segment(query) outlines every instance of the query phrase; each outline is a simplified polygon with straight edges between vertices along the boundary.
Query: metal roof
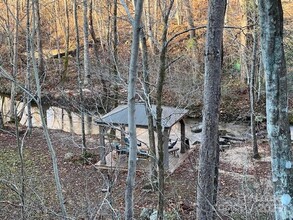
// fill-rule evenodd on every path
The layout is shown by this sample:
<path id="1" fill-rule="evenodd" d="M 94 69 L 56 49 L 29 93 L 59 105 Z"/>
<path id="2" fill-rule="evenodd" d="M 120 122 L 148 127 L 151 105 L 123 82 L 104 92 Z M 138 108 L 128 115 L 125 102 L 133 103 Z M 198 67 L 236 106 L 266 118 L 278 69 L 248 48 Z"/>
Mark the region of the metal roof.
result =
<path id="1" fill-rule="evenodd" d="M 128 106 L 126 105 L 120 105 L 108 113 L 104 115 L 101 119 L 96 120 L 96 123 L 102 125 L 102 124 L 115 125 L 115 126 L 119 125 L 128 126 Z M 183 117 L 185 116 L 188 111 L 186 109 L 182 109 L 178 108 L 162 106 L 162 125 L 167 128 L 171 127 L 176 123 Z M 143 127 L 147 128 L 148 126 L 148 120 L 147 118 L 145 104 L 143 103 L 136 103 L 135 118 L 137 128 L 138 127 Z M 152 104 L 151 109 L 152 113 L 155 119 L 156 115 L 156 106 Z"/>

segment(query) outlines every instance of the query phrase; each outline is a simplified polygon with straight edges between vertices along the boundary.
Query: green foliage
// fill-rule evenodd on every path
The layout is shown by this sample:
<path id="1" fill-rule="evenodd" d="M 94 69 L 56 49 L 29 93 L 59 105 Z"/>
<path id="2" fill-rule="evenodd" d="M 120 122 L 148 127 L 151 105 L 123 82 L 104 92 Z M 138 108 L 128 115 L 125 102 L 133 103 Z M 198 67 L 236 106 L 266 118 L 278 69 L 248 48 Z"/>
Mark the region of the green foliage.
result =
<path id="1" fill-rule="evenodd" d="M 241 67 L 240 61 L 236 61 L 234 64 L 234 66 L 233 66 L 235 70 L 239 71 L 240 73 Z"/>
<path id="2" fill-rule="evenodd" d="M 87 159 L 91 158 L 96 156 L 92 153 L 87 151 L 84 151 L 82 155 L 83 158 Z"/>
<path id="3" fill-rule="evenodd" d="M 186 44 L 186 46 L 188 50 L 192 50 L 196 45 L 196 40 L 194 39 L 189 39 Z"/>

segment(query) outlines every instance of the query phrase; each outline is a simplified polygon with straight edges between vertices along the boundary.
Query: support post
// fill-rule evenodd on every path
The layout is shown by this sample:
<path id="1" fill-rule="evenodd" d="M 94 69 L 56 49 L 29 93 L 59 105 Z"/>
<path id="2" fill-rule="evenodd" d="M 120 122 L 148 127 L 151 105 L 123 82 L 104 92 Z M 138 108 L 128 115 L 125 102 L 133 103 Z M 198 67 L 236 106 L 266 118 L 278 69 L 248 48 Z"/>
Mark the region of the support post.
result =
<path id="1" fill-rule="evenodd" d="M 188 151 L 189 147 L 187 144 L 185 132 L 185 123 L 183 119 L 181 120 L 180 120 L 181 136 L 181 146 L 180 153 L 185 153 L 186 151 L 187 149 Z"/>

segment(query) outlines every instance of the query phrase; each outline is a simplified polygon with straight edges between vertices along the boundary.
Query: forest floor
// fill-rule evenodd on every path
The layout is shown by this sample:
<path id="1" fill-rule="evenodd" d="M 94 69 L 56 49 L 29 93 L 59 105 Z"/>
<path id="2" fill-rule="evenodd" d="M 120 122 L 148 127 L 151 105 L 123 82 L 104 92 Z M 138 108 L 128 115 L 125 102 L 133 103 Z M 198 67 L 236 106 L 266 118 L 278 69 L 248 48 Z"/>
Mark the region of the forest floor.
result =
<path id="1" fill-rule="evenodd" d="M 81 157 L 81 136 L 58 130 L 50 130 L 50 135 L 58 160 L 58 166 L 68 215 L 73 219 L 123 219 L 124 205 L 124 198 L 127 172 L 115 169 L 109 170 L 98 169 L 94 164 L 99 160 L 97 147 L 98 139 L 97 135 L 86 136 L 88 151 L 89 153 L 85 159 Z M 220 154 L 219 177 L 219 186 L 217 212 L 223 219 L 273 219 L 272 214 L 273 210 L 271 178 L 270 149 L 266 139 L 259 139 L 258 143 L 261 159 L 252 159 L 252 147 L 250 141 L 233 144 Z M 24 198 L 26 219 L 57 219 L 60 212 L 56 195 L 51 157 L 44 136 L 42 128 L 34 128 L 30 137 L 25 133 L 26 127 L 20 127 L 20 145 L 23 145 L 24 161 Z M 14 126 L 6 124 L 6 129 L 0 131 L 0 220 L 21 219 L 21 166 Z M 173 213 L 174 219 L 195 219 L 197 170 L 199 145 L 174 173 L 166 175 L 165 198 L 166 205 L 165 210 Z M 241 88 L 236 84 L 228 82 L 222 92 L 222 101 L 220 115 L 220 121 L 235 121 L 246 122 L 249 115 L 249 93 L 247 88 Z M 52 70 L 48 75 L 51 80 L 47 80 L 42 87 L 45 91 L 45 96 L 56 104 L 68 107 L 65 102 L 70 101 L 74 106 L 79 99 L 76 95 L 77 91 L 77 74 L 68 73 L 68 79 L 63 86 L 58 74 Z M 142 208 L 156 208 L 159 193 L 148 189 L 150 182 L 148 173 L 137 172 L 135 190 L 135 214 L 138 220 Z M 88 97 L 88 103 L 95 103 L 92 107 L 96 107 L 97 96 L 102 88 L 90 88 L 91 93 Z M 11 84 L 1 78 L 2 92 L 9 94 Z M 263 98 L 257 105 L 257 112 L 264 115 L 265 105 Z M 167 93 L 166 99 L 174 100 L 173 93 Z M 291 111 L 293 106 L 292 92 L 289 103 Z M 194 109 L 197 113 L 197 117 L 201 116 L 201 109 Z M 67 154 L 71 152 L 74 156 L 66 159 Z M 126 94 L 126 90 L 121 87 L 121 93 Z M 93 83 L 98 82 L 98 76 Z M 73 64 L 75 58 L 71 58 Z M 197 94 L 200 99 L 201 95 Z"/>
<path id="2" fill-rule="evenodd" d="M 94 164 L 99 160 L 97 147 L 98 135 L 87 136 L 87 145 L 91 154 L 87 155 L 87 160 L 81 158 L 81 136 L 58 130 L 50 130 L 50 135 L 58 160 L 58 164 L 68 215 L 74 219 L 109 219 L 114 218 L 123 219 L 124 205 L 124 198 L 127 172 L 115 169 L 109 170 L 99 170 Z M 259 160 L 252 159 L 252 147 L 250 142 L 233 144 L 220 155 L 220 167 L 218 201 L 217 210 L 222 219 L 273 219 L 272 187 L 270 181 L 270 149 L 266 139 L 259 141 L 259 148 L 261 156 Z M 27 219 L 57 219 L 60 212 L 55 188 L 52 163 L 46 141 L 44 137 L 42 128 L 34 128 L 32 134 L 24 139 L 26 127 L 20 127 L 21 138 L 20 143 L 24 145 L 25 183 L 25 212 Z M 6 130 L 0 132 L 0 219 L 20 219 L 21 207 L 20 198 L 21 186 L 20 163 L 14 126 L 6 124 Z M 173 219 L 195 219 L 195 208 L 198 155 L 199 145 L 175 172 L 166 176 L 165 197 L 165 211 L 173 213 Z M 224 122 L 237 121 L 241 123 L 249 121 L 249 98 L 248 89 L 237 85 L 230 82 L 230 86 L 226 83 L 222 93 L 222 100 L 220 112 L 220 120 Z M 150 181 L 148 173 L 138 172 L 136 177 L 135 194 L 135 214 L 138 220 L 143 208 L 156 208 L 159 193 L 149 190 Z M 78 91 L 73 85 L 74 77 L 63 91 L 45 86 L 49 98 L 63 107 L 62 94 L 66 100 L 76 104 L 73 100 L 78 101 L 74 91 Z M 265 104 L 262 98 L 256 107 L 258 114 L 265 115 Z M 196 117 L 201 117 L 201 107 L 193 110 Z M 64 158 L 69 153 L 73 153 L 73 157 L 68 160 Z M 289 101 L 292 110 L 293 101 L 292 96 Z M 265 129 L 264 125 L 261 129 Z"/>
<path id="3" fill-rule="evenodd" d="M 127 172 L 119 170 L 102 170 L 98 169 L 93 165 L 98 161 L 97 150 L 98 135 L 87 136 L 87 144 L 90 153 L 85 160 L 80 157 L 81 151 L 80 147 L 82 137 L 58 130 L 50 130 L 50 135 L 58 160 L 58 165 L 65 198 L 65 203 L 69 216 L 75 219 L 111 219 L 111 215 L 119 219 L 123 219 L 125 185 Z M 273 208 L 270 178 L 270 150 L 266 140 L 259 140 L 259 149 L 261 156 L 260 160 L 252 159 L 252 148 L 249 142 L 233 144 L 220 155 L 220 169 L 218 203 L 217 208 L 223 219 L 270 219 Z M 52 163 L 42 128 L 34 128 L 31 135 L 23 139 L 25 135 L 25 128 L 21 126 L 20 131 L 23 144 L 25 175 L 25 212 L 28 219 L 56 219 L 60 212 L 57 200 L 53 175 Z M 19 195 L 21 187 L 20 163 L 14 127 L 8 125 L 6 131 L 0 131 L 0 219 L 20 219 L 20 209 L 21 205 Z M 166 175 L 165 198 L 167 212 L 173 212 L 173 219 L 195 219 L 195 207 L 198 152 L 199 145 L 173 174 Z M 156 208 L 159 193 L 149 190 L 150 181 L 147 173 L 137 171 L 135 190 L 135 214 L 137 218 L 143 208 Z M 64 158 L 70 151 L 74 156 L 69 159 Z"/>

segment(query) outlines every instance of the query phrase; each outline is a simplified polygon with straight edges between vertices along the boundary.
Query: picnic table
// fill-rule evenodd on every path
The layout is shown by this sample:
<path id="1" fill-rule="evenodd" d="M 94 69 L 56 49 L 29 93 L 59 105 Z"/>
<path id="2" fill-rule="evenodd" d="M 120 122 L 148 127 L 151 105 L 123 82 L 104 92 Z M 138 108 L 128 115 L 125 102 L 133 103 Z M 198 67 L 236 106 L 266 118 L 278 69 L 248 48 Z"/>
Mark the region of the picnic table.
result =
<path id="1" fill-rule="evenodd" d="M 179 149 L 178 147 L 174 147 L 169 149 L 168 148 L 168 152 L 174 156 L 175 157 L 179 157 L 179 151 L 178 153 Z"/>

